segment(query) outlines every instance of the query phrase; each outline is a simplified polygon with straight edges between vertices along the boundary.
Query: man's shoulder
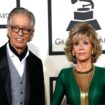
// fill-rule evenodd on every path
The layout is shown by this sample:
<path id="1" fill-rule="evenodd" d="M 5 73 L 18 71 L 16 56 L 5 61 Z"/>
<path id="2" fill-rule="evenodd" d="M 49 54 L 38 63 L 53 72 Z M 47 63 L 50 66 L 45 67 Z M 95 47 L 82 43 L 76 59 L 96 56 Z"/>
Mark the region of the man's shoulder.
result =
<path id="1" fill-rule="evenodd" d="M 0 47 L 0 51 L 4 50 L 2 49 L 6 50 L 6 44 Z"/>
<path id="2" fill-rule="evenodd" d="M 29 51 L 29 58 L 36 61 L 40 61 L 42 60 L 31 51 Z"/>
<path id="3" fill-rule="evenodd" d="M 5 55 L 6 51 L 6 44 L 0 47 L 0 54 L 1 56 Z"/>

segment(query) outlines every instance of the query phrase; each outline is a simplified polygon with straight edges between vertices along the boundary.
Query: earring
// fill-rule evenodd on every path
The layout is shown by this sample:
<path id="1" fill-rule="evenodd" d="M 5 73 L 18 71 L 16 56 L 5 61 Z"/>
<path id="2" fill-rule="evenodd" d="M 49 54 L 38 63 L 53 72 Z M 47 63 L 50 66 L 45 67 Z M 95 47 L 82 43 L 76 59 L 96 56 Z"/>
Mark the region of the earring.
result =
<path id="1" fill-rule="evenodd" d="M 94 52 L 92 50 L 92 56 Z"/>
<path id="2" fill-rule="evenodd" d="M 74 52 L 72 54 L 74 57 Z"/>

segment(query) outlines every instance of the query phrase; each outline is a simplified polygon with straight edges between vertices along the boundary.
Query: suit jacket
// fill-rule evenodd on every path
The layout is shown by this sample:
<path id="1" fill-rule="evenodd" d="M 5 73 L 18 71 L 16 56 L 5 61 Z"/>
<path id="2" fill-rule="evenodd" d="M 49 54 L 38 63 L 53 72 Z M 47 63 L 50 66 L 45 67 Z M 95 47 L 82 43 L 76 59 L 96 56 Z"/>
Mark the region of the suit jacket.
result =
<path id="1" fill-rule="evenodd" d="M 80 90 L 77 83 L 73 73 L 73 67 L 71 68 L 66 68 L 62 70 L 61 71 L 56 82 L 56 85 L 53 97 L 51 103 L 51 105 L 61 105 L 61 102 L 64 95 L 66 96 L 68 104 L 71 105 L 81 105 L 80 98 Z M 91 83 L 90 81 L 89 93 L 88 97 L 89 105 L 105 105 L 105 68 L 103 68 L 95 66 L 95 70 L 93 76 Z"/>
<path id="2" fill-rule="evenodd" d="M 29 55 L 26 60 L 26 92 L 25 101 L 25 105 L 45 105 L 45 98 L 44 81 L 43 68 L 42 61 L 40 59 L 30 52 Z M 12 101 L 11 92 L 11 88 L 10 73 L 7 57 L 6 48 L 6 44 L 0 48 L 0 105 L 11 105 L 11 99 Z"/>

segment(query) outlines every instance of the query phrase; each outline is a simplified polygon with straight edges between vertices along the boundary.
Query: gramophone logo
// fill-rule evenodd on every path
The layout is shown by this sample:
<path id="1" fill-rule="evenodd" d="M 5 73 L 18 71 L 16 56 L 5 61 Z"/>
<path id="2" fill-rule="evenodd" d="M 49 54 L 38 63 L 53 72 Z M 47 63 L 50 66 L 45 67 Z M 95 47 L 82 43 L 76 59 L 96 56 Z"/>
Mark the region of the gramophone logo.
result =
<path id="1" fill-rule="evenodd" d="M 64 53 L 65 42 L 68 36 L 68 33 L 71 28 L 76 24 L 79 22 L 85 22 L 89 23 L 94 26 L 95 29 L 99 31 L 97 32 L 102 32 L 102 29 L 104 25 L 100 27 L 100 26 L 102 19 L 100 17 L 104 15 L 99 11 L 103 10 L 103 3 L 97 0 L 94 0 L 94 3 L 93 0 L 48 0 L 48 17 L 49 39 L 48 41 L 49 45 L 49 55 L 63 55 Z M 99 7 L 98 3 L 102 3 L 100 7 Z M 105 38 L 102 39 L 104 42 Z M 101 13 L 100 14 L 100 15 L 97 14 Z M 98 20 L 97 18 L 98 16 Z M 101 19 L 101 21 L 99 20 Z M 104 35 L 103 33 L 102 35 Z"/>
<path id="2" fill-rule="evenodd" d="M 84 5 L 83 3 L 82 7 L 77 8 L 77 11 L 74 11 L 74 20 L 71 20 L 67 28 L 67 31 L 69 31 L 73 25 L 74 25 L 79 22 L 87 22 L 94 26 L 96 30 L 100 30 L 101 29 L 100 25 L 99 25 L 97 20 L 95 18 L 94 20 L 93 14 L 94 10 L 93 12 L 94 8 L 94 4 L 92 0 L 78 0 L 80 1 L 76 0 L 71 0 L 71 3 L 75 5 L 75 3 L 82 2 L 80 3 L 84 2 Z"/>

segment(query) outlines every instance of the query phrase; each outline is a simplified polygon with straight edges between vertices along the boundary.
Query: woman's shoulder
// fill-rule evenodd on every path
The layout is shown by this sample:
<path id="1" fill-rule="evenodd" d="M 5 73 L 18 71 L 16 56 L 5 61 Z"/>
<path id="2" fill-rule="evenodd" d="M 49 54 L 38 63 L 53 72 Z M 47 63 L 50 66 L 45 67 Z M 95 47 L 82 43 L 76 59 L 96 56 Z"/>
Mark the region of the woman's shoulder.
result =
<path id="1" fill-rule="evenodd" d="M 95 66 L 95 71 L 98 73 L 105 74 L 105 67 L 103 67 Z"/>
<path id="2" fill-rule="evenodd" d="M 58 80 L 61 80 L 64 84 L 65 82 L 65 81 L 71 78 L 72 78 L 73 74 L 73 67 L 67 67 L 69 68 L 65 68 L 61 69 L 61 70 L 58 76 Z"/>
<path id="3" fill-rule="evenodd" d="M 74 67 L 69 67 L 61 69 L 60 74 L 69 74 L 71 71 L 72 73 L 72 71 Z"/>
<path id="4" fill-rule="evenodd" d="M 98 70 L 105 70 L 105 67 L 95 66 L 95 69 Z"/>

